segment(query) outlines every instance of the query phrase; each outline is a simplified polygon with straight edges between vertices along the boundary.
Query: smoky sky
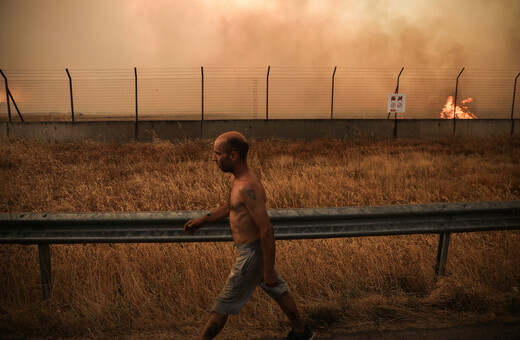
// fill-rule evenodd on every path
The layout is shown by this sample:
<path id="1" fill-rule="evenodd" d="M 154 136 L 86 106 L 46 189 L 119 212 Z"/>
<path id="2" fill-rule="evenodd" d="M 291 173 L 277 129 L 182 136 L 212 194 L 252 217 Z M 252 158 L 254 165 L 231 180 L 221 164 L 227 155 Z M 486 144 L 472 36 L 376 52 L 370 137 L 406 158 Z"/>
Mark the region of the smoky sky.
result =
<path id="1" fill-rule="evenodd" d="M 161 0 L 46 0 L 0 0 L 0 68 L 13 69 L 161 67 L 224 66 L 330 66 L 446 68 L 520 68 L 520 0 L 403 0 L 399 1 L 283 0 L 278 1 L 212 0 L 171 1 Z"/>

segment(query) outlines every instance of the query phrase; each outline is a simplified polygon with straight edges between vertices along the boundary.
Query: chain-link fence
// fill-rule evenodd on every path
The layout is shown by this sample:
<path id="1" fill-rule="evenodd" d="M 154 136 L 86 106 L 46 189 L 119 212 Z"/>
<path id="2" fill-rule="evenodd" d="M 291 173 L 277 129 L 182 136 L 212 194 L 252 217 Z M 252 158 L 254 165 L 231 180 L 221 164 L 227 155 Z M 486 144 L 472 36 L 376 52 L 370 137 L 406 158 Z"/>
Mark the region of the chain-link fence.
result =
<path id="1" fill-rule="evenodd" d="M 0 87 L 0 120 L 24 121 L 45 120 L 81 121 L 88 120 L 206 120 L 233 119 L 359 119 L 388 118 L 388 94 L 398 92 L 406 95 L 406 112 L 398 114 L 397 118 L 414 119 L 424 118 L 429 119 L 441 118 L 440 114 L 450 97 L 457 97 L 457 104 L 478 118 L 518 118 L 518 96 L 514 96 L 519 70 L 383 68 L 362 68 L 328 67 L 317 68 L 267 67 L 242 68 L 204 67 L 159 69 L 49 70 L 2 70 L 5 85 Z"/>

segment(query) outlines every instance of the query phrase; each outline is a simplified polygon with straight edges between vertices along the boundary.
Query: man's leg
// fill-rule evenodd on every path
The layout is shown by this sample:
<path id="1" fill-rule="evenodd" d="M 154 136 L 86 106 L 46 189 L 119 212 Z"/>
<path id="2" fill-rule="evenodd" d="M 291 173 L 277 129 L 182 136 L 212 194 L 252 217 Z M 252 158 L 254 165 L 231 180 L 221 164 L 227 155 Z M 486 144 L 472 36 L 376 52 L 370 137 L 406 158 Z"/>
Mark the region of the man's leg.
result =
<path id="1" fill-rule="evenodd" d="M 220 331 L 223 327 L 227 320 L 227 315 L 223 315 L 215 312 L 213 312 L 210 317 L 210 318 L 205 326 L 201 336 L 199 339 L 204 340 L 209 339 L 213 339 Z"/>
<path id="2" fill-rule="evenodd" d="M 301 319 L 299 312 L 295 303 L 292 297 L 289 292 L 285 292 L 277 298 L 275 300 L 278 304 L 283 312 L 286 314 L 289 319 L 294 332 L 301 333 L 305 331 L 305 326 Z"/>

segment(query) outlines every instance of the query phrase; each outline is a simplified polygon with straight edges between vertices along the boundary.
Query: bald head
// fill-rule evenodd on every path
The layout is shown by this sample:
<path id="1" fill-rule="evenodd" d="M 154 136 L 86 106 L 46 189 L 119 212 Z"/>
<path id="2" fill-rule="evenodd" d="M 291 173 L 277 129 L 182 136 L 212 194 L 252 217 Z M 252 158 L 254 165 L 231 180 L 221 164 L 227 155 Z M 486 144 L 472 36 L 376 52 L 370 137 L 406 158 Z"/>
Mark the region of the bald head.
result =
<path id="1" fill-rule="evenodd" d="M 249 149 L 249 145 L 245 137 L 241 133 L 234 131 L 230 131 L 232 132 L 227 132 L 221 135 L 216 139 L 215 143 L 221 144 L 228 154 L 233 151 L 236 152 L 241 160 L 245 160 Z"/>

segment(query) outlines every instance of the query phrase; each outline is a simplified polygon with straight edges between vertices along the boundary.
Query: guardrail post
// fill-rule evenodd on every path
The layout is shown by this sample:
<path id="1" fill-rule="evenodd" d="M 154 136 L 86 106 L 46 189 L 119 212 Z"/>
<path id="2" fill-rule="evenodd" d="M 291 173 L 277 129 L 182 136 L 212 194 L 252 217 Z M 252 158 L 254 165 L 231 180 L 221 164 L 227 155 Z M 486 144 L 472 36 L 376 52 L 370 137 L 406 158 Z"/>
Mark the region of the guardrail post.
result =
<path id="1" fill-rule="evenodd" d="M 9 93 L 8 81 L 7 78 L 1 69 L 0 68 L 0 72 L 4 79 L 5 83 L 6 98 L 6 102 L 8 110 L 8 119 L 10 123 L 12 121 L 11 114 L 10 106 Z"/>
<path id="2" fill-rule="evenodd" d="M 455 136 L 456 128 L 456 110 L 457 104 L 456 106 L 457 101 L 458 89 L 458 85 L 459 79 L 465 68 L 466 67 L 463 67 L 456 79 L 456 85 L 454 101 L 454 115 L 453 119 L 454 123 L 453 128 L 453 133 Z"/>
<path id="3" fill-rule="evenodd" d="M 72 122 L 74 122 L 74 111 L 73 98 L 73 94 L 72 83 L 71 76 L 69 72 L 68 68 L 66 68 L 66 72 L 68 76 L 69 80 L 70 95 L 71 107 L 71 112 Z"/>
<path id="4" fill-rule="evenodd" d="M 437 258 L 435 269 L 435 273 L 438 277 L 440 275 L 445 275 L 446 264 L 447 260 L 448 249 L 449 247 L 450 233 L 443 233 L 439 235 L 439 242 Z"/>
<path id="5" fill-rule="evenodd" d="M 332 77 L 332 87 L 331 104 L 331 120 L 333 120 L 333 113 L 334 95 L 334 85 L 335 75 L 337 67 L 335 65 Z"/>
<path id="6" fill-rule="evenodd" d="M 267 74 L 266 85 L 266 120 L 268 120 L 268 115 L 269 109 L 268 111 L 269 105 L 269 82 L 270 66 L 268 66 Z"/>
<path id="7" fill-rule="evenodd" d="M 49 298 L 52 289 L 51 272 L 51 265 L 50 248 L 48 243 L 39 243 L 38 246 L 39 260 L 40 264 L 41 280 L 43 299 L 45 300 Z"/>
<path id="8" fill-rule="evenodd" d="M 514 129 L 514 118 L 513 120 L 514 108 L 516 92 L 517 80 L 520 75 L 520 73 L 517 73 L 519 74 L 515 77 L 514 86 L 513 97 L 511 113 L 511 130 L 510 134 L 513 135 Z"/>

